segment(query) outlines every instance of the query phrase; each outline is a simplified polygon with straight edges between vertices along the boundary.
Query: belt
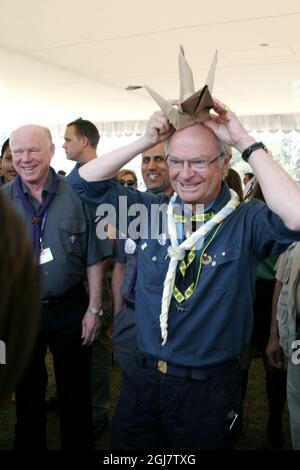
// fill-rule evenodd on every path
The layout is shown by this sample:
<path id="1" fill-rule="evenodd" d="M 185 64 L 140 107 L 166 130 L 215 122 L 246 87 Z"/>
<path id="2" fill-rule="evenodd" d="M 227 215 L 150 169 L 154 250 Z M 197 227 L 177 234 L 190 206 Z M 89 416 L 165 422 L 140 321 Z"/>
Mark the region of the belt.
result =
<path id="1" fill-rule="evenodd" d="M 230 368 L 234 366 L 239 366 L 237 358 L 232 359 L 213 366 L 201 367 L 198 368 L 188 367 L 171 364 L 165 361 L 161 360 L 156 360 L 143 356 L 142 359 L 142 366 L 146 368 L 154 369 L 164 375 L 169 375 L 186 379 L 203 380 L 207 380 L 211 377 L 215 376 Z"/>
<path id="2" fill-rule="evenodd" d="M 80 293 L 84 291 L 83 283 L 79 283 L 67 290 L 65 293 L 58 297 L 52 296 L 47 297 L 41 300 L 40 303 L 47 306 L 56 304 L 67 301 L 68 300 L 73 297 L 76 293 Z"/>

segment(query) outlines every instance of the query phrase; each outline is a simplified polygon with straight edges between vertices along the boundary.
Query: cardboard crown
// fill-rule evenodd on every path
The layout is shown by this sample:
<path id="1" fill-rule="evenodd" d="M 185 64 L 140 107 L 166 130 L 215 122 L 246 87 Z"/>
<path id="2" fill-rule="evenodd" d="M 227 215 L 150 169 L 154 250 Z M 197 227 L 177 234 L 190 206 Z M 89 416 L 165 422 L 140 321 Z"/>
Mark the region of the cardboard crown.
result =
<path id="1" fill-rule="evenodd" d="M 214 56 L 208 75 L 205 86 L 199 90 L 195 92 L 192 70 L 186 60 L 182 46 L 180 46 L 179 57 L 179 68 L 180 90 L 179 104 L 175 106 L 162 97 L 152 89 L 145 85 L 144 87 L 156 102 L 177 131 L 196 123 L 201 123 L 208 119 L 209 119 L 209 112 L 213 107 L 214 105 L 211 94 L 213 85 L 217 60 L 217 50 Z"/>

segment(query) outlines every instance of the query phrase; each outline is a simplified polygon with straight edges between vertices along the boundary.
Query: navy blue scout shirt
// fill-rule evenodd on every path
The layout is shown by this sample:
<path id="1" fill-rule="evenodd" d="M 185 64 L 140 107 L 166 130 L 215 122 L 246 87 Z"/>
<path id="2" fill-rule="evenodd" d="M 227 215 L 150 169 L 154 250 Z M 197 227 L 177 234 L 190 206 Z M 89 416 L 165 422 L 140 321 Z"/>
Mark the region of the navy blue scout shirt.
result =
<path id="1" fill-rule="evenodd" d="M 58 185 L 56 193 L 47 210 L 45 221 L 43 239 L 43 248 L 50 248 L 54 259 L 50 262 L 40 265 L 42 280 L 42 298 L 53 297 L 58 297 L 85 279 L 86 275 L 86 267 L 99 262 L 103 257 L 100 243 L 95 232 L 95 226 L 91 221 L 90 208 L 81 201 L 69 185 L 64 177 L 58 175 Z M 5 195 L 9 199 L 25 221 L 30 237 L 32 233 L 32 224 L 31 217 L 25 211 L 21 199 L 17 195 L 14 180 L 1 189 Z M 36 208 L 40 204 L 32 197 L 26 185 L 22 181 L 22 186 L 29 199 Z M 50 171 L 42 195 L 44 200 L 50 187 L 52 178 Z"/>
<path id="2" fill-rule="evenodd" d="M 136 247 L 130 254 L 126 253 L 125 243 L 126 245 L 126 239 L 121 238 L 117 238 L 115 242 L 114 251 L 114 255 L 113 259 L 114 261 L 125 265 L 125 269 L 124 278 L 121 287 L 121 292 L 123 299 L 128 302 L 131 302 L 132 308 L 135 301 L 135 285 L 137 273 Z"/>
<path id="3" fill-rule="evenodd" d="M 170 243 L 169 238 L 163 246 L 157 240 L 145 239 L 137 240 L 138 248 L 138 271 L 136 287 L 136 318 L 139 349 L 143 354 L 179 365 L 197 367 L 214 365 L 234 357 L 249 343 L 252 331 L 252 306 L 254 298 L 256 274 L 258 263 L 267 257 L 284 251 L 289 244 L 300 239 L 300 232 L 289 231 L 278 216 L 269 210 L 265 204 L 259 201 L 251 201 L 238 207 L 222 224 L 216 235 L 207 246 L 210 235 L 205 240 L 203 253 L 198 264 L 199 275 L 195 291 L 191 297 L 179 305 L 173 297 L 170 307 L 168 325 L 168 340 L 165 346 L 161 346 L 161 335 L 159 319 L 163 286 L 169 263 L 167 249 Z M 132 190 L 127 190 L 114 180 L 88 183 L 74 170 L 70 176 L 69 182 L 78 195 L 88 202 L 98 203 L 109 202 L 117 206 L 119 195 L 128 195 L 128 206 L 141 201 L 149 208 L 151 204 L 151 195 Z M 230 198 L 228 186 L 224 183 L 221 191 L 210 209 L 218 211 L 225 205 Z"/>

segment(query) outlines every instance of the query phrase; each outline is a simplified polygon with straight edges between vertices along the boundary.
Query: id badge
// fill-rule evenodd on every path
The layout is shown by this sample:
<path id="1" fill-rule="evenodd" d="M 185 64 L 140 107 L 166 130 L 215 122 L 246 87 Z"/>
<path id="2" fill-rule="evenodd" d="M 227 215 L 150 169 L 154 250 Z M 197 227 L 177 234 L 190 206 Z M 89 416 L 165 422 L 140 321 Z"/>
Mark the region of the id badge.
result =
<path id="1" fill-rule="evenodd" d="M 50 248 L 44 248 L 46 249 L 42 249 L 40 253 L 40 265 L 47 263 L 53 260 L 54 259 Z"/>

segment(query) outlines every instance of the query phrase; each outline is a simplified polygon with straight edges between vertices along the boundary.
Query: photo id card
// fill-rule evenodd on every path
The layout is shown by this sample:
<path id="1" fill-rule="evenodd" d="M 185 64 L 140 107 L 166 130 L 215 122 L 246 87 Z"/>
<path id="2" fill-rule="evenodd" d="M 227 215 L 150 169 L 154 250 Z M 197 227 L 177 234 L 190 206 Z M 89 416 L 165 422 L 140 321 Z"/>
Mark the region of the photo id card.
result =
<path id="1" fill-rule="evenodd" d="M 42 249 L 40 255 L 40 265 L 47 263 L 53 260 L 54 259 L 50 248 L 44 248 L 46 249 Z"/>

